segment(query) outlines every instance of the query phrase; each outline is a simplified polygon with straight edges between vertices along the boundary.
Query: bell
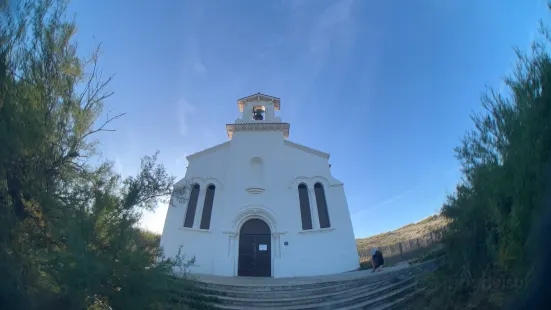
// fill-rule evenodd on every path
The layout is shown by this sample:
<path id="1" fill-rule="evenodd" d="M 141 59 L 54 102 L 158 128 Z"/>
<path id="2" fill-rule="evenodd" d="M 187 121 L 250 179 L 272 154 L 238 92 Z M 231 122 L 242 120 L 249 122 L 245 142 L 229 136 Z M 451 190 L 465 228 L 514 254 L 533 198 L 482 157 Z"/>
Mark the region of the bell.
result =
<path id="1" fill-rule="evenodd" d="M 257 109 L 253 111 L 253 119 L 256 120 L 263 120 L 263 112 L 265 112 L 261 109 Z"/>

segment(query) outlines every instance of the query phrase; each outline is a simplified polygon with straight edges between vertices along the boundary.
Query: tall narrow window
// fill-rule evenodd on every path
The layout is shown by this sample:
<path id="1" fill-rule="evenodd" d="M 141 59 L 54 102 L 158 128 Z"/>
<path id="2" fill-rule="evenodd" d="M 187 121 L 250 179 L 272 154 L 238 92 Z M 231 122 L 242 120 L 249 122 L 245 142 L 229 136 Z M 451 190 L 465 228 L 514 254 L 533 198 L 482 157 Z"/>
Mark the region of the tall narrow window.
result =
<path id="1" fill-rule="evenodd" d="M 211 184 L 211 185 L 208 186 L 206 193 L 203 210 L 202 217 L 200 225 L 200 229 L 208 229 L 210 228 L 210 224 L 213 205 L 214 196 L 215 192 L 215 186 Z"/>
<path id="2" fill-rule="evenodd" d="M 198 184 L 194 184 L 192 188 L 189 199 L 184 222 L 184 227 L 192 228 L 196 211 L 197 204 L 199 195 L 200 187 Z"/>
<path id="3" fill-rule="evenodd" d="M 319 218 L 320 228 L 326 228 L 330 227 L 330 224 L 328 211 L 324 189 L 322 184 L 318 182 L 319 183 L 316 183 L 314 187 Z"/>
<path id="4" fill-rule="evenodd" d="M 301 183 L 298 187 L 299 197 L 300 208 L 302 223 L 302 229 L 304 230 L 308 230 L 312 229 L 312 222 L 310 206 L 309 200 L 308 189 L 306 185 Z"/>

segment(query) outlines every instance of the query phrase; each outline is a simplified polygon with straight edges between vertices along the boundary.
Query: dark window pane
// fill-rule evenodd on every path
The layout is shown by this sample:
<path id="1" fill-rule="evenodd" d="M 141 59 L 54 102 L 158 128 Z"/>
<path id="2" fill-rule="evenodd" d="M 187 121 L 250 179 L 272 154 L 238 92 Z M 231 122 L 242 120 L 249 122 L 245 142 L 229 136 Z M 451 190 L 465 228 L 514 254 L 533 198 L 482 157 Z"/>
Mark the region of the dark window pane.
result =
<path id="1" fill-rule="evenodd" d="M 202 229 L 208 229 L 210 228 L 210 224 L 213 205 L 214 196 L 215 192 L 215 187 L 214 185 L 210 185 L 207 189 L 206 195 L 205 198 L 200 227 Z"/>
<path id="2" fill-rule="evenodd" d="M 308 190 L 305 184 L 301 184 L 298 186 L 299 198 L 300 208 L 302 223 L 302 228 L 303 230 L 307 230 L 312 229 L 312 223 L 310 206 L 308 194 Z"/>
<path id="3" fill-rule="evenodd" d="M 330 227 L 330 224 L 328 210 L 323 185 L 320 183 L 316 183 L 314 187 L 315 193 L 318 212 L 319 220 L 320 224 L 320 228 L 326 228 Z"/>
<path id="4" fill-rule="evenodd" d="M 199 184 L 195 184 L 192 189 L 189 199 L 184 223 L 184 227 L 187 227 L 192 228 L 196 211 L 196 208 L 198 200 L 200 188 Z"/>

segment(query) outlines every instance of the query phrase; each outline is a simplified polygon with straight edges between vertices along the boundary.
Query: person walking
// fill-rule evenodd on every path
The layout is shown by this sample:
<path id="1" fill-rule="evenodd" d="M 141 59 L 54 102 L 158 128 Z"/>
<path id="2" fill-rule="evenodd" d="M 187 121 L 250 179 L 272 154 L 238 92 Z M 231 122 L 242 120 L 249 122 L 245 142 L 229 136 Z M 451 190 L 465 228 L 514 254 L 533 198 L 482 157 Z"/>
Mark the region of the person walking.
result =
<path id="1" fill-rule="evenodd" d="M 381 252 L 376 248 L 372 248 L 371 251 L 371 258 L 372 272 L 379 271 L 383 268 L 384 264 L 384 258 Z"/>

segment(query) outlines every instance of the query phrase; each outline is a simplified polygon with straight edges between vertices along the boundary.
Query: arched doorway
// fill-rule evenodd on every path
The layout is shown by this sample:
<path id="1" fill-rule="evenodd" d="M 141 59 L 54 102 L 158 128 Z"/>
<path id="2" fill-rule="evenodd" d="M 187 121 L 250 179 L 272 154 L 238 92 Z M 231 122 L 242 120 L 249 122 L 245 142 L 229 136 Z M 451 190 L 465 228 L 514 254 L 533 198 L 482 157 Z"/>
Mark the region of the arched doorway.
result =
<path id="1" fill-rule="evenodd" d="M 240 230 L 239 239 L 238 275 L 239 276 L 246 276 L 267 277 L 271 277 L 271 232 L 269 226 L 263 221 L 259 219 L 251 219 L 244 223 Z"/>

